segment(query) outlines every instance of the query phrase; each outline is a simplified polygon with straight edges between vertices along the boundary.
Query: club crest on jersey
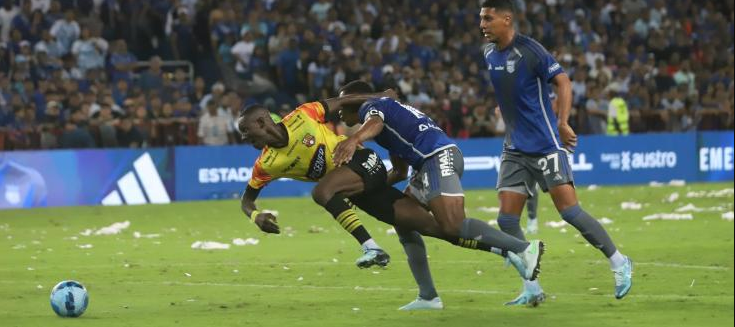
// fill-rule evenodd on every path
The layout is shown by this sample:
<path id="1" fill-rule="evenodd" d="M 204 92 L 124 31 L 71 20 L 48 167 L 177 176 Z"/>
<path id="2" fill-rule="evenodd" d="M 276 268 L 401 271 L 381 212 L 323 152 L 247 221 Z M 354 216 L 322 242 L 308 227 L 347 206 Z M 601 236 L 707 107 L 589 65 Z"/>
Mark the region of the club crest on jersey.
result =
<path id="1" fill-rule="evenodd" d="M 515 70 L 515 61 L 513 60 L 508 60 L 506 64 L 506 69 L 508 73 L 513 73 Z"/>
<path id="2" fill-rule="evenodd" d="M 303 137 L 302 142 L 306 147 L 310 147 L 314 145 L 316 143 L 315 141 L 315 137 L 309 133 L 308 133 Z"/>

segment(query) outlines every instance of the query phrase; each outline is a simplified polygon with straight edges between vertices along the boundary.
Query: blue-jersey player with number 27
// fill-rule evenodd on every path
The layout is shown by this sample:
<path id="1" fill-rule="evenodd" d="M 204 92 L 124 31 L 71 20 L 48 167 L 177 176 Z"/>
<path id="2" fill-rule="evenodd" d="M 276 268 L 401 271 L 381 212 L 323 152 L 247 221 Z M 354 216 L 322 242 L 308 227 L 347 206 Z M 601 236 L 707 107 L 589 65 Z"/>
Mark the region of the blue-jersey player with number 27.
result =
<path id="1" fill-rule="evenodd" d="M 338 165 L 349 162 L 357 146 L 364 141 L 371 139 L 389 151 L 393 167 L 388 173 L 388 183 L 393 184 L 406 178 L 409 164 L 414 170 L 406 193 L 431 211 L 442 232 L 443 239 L 451 240 L 453 244 L 467 248 L 482 250 L 506 256 L 526 280 L 535 280 L 539 272 L 540 259 L 543 252 L 543 243 L 537 240 L 527 242 L 493 228 L 483 221 L 465 217 L 464 202 L 464 195 L 460 180 L 463 170 L 464 160 L 458 146 L 432 120 L 417 109 L 387 97 L 344 103 L 340 109 L 340 118 L 350 126 L 360 123 L 363 124 L 355 134 L 338 144 L 334 152 L 334 162 Z M 373 93 L 373 88 L 367 83 L 359 80 L 350 82 L 341 89 L 340 96 Z"/>
<path id="2" fill-rule="evenodd" d="M 564 220 L 576 228 L 589 243 L 599 249 L 609 259 L 615 280 L 615 297 L 621 300 L 629 291 L 632 284 L 632 260 L 620 253 L 603 227 L 579 206 L 567 154 L 577 144 L 577 137 L 567 123 L 571 107 L 571 82 L 557 61 L 536 41 L 515 31 L 514 26 L 515 15 L 512 0 L 487 0 L 482 5 L 480 13 L 480 27 L 484 36 L 490 43 L 485 47 L 484 56 L 502 115 L 507 127 L 497 187 L 500 204 L 498 223 L 502 230 L 521 239 L 525 238 L 518 221 L 527 197 L 536 197 L 534 185 L 537 181 L 544 192 L 549 192 L 556 208 Z M 525 281 L 524 292 L 508 305 L 537 305 L 545 299 L 538 281 Z M 548 82 L 556 84 L 558 100 L 558 120 L 553 111 L 549 97 Z"/>

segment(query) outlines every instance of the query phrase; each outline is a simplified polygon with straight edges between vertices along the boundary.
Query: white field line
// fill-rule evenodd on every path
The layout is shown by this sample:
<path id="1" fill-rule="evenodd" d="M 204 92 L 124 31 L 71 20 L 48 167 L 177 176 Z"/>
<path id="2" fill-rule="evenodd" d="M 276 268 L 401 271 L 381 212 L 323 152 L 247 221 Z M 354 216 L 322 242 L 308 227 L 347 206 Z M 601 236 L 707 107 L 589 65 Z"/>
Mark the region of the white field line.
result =
<path id="1" fill-rule="evenodd" d="M 388 293 L 392 292 L 401 293 L 407 293 L 418 292 L 415 288 L 386 287 L 334 286 L 294 285 L 258 284 L 232 283 L 204 282 L 166 282 L 128 281 L 120 283 L 127 285 L 134 286 L 150 285 L 171 286 L 200 287 L 222 287 L 231 288 L 235 287 L 257 289 L 306 290 L 323 291 L 332 290 L 336 291 L 375 292 L 379 292 Z M 689 300 L 706 298 L 709 299 L 732 299 L 734 295 L 693 295 L 671 294 L 645 294 L 633 293 L 625 297 L 634 298 L 660 300 Z M 518 292 L 493 290 L 471 289 L 440 289 L 439 293 L 468 294 L 493 295 L 505 295 L 512 296 Z M 612 296 L 609 294 L 575 293 L 564 293 L 555 292 L 547 294 L 550 296 L 561 297 L 599 297 Z M 5 280 L 0 280 L 0 284 L 19 284 L 19 281 Z"/>
<path id="2" fill-rule="evenodd" d="M 215 263 L 207 262 L 185 263 L 178 262 L 174 263 L 155 263 L 130 261 L 112 264 L 103 264 L 85 265 L 79 266 L 85 269 L 96 269 L 119 268 L 123 267 L 126 263 L 132 265 L 136 269 L 154 267 L 193 267 L 210 266 L 214 267 L 221 266 L 313 266 L 354 265 L 351 261 L 345 262 L 319 261 L 283 262 L 219 262 Z M 661 262 L 638 262 L 634 261 L 634 266 L 650 266 L 668 268 L 719 271 L 731 271 L 731 267 L 726 267 L 695 265 Z M 489 261 L 473 260 L 460 260 L 432 261 L 430 258 L 429 262 L 433 265 L 484 264 L 488 264 Z M 12 267 L 0 267 L 0 271 L 11 271 L 26 270 L 26 265 L 31 266 L 36 270 L 43 269 L 58 269 L 58 266 L 35 266 L 30 262 L 22 266 Z M 586 260 L 587 263 L 602 265 L 608 265 L 607 262 L 599 260 Z"/>

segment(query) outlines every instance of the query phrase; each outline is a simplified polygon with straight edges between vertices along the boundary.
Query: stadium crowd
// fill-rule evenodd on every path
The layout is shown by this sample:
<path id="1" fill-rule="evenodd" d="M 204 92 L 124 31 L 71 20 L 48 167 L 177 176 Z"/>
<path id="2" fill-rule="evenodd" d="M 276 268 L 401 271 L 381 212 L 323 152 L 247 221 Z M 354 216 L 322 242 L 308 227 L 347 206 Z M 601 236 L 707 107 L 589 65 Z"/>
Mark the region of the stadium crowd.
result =
<path id="1" fill-rule="evenodd" d="M 406 102 L 429 114 L 450 135 L 457 138 L 497 136 L 504 133 L 504 124 L 495 112 L 494 94 L 482 56 L 483 46 L 478 21 L 479 1 L 431 0 L 0 0 L 0 150 L 64 148 L 159 146 L 194 144 L 216 145 L 237 143 L 232 120 L 243 105 L 260 101 L 282 116 L 300 103 L 333 96 L 344 83 L 359 78 L 370 82 L 378 89 L 395 88 Z M 733 1 L 593 0 L 516 0 L 520 14 L 519 31 L 540 41 L 560 62 L 573 81 L 573 109 L 570 124 L 581 134 L 733 129 Z M 626 127 L 618 123 L 625 116 Z"/>

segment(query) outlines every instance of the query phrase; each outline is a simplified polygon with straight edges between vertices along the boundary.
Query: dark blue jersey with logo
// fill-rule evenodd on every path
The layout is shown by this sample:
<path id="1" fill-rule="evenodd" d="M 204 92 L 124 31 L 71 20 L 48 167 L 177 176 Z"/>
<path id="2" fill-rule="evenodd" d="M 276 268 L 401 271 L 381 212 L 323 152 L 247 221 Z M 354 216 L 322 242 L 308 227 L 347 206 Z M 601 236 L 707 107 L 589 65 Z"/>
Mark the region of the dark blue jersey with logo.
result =
<path id="1" fill-rule="evenodd" d="M 551 90 L 548 83 L 557 75 L 563 72 L 562 68 L 543 46 L 529 37 L 517 33 L 510 45 L 503 49 L 498 49 L 495 44 L 487 45 L 484 52 L 485 61 L 491 77 L 491 81 L 495 89 L 496 96 L 506 127 L 504 150 L 532 154 L 544 154 L 560 150 L 563 146 L 559 138 L 556 115 L 554 114 L 549 96 Z"/>
<path id="2" fill-rule="evenodd" d="M 388 150 L 390 154 L 400 157 L 407 162 L 415 169 L 419 169 L 424 160 L 444 149 L 456 146 L 455 142 L 448 137 L 443 130 L 436 125 L 433 120 L 417 109 L 389 98 L 385 97 L 368 100 L 361 106 L 358 113 L 362 124 L 370 117 L 377 116 L 383 120 L 384 127 L 380 134 L 375 137 L 374 141 Z"/>

